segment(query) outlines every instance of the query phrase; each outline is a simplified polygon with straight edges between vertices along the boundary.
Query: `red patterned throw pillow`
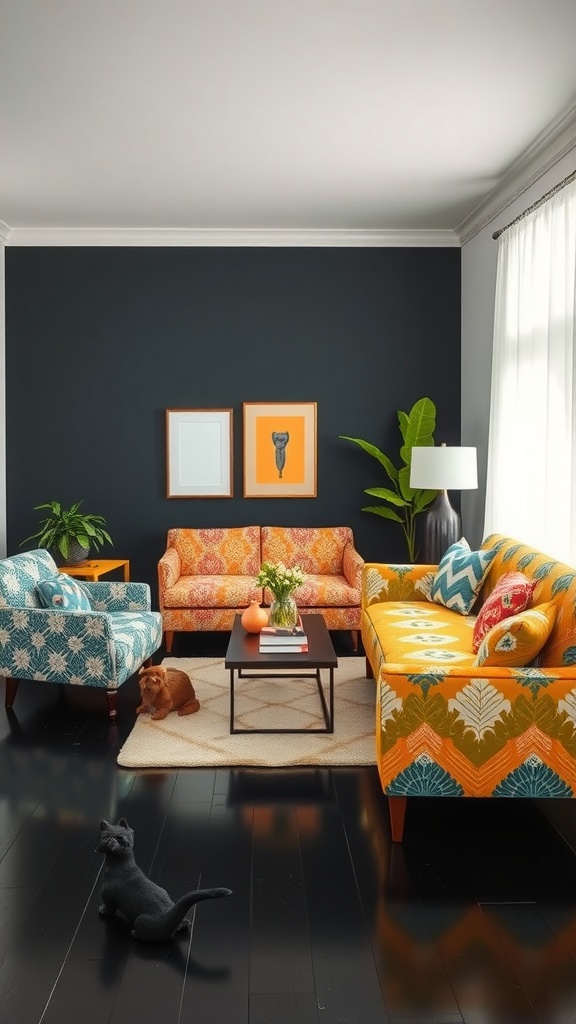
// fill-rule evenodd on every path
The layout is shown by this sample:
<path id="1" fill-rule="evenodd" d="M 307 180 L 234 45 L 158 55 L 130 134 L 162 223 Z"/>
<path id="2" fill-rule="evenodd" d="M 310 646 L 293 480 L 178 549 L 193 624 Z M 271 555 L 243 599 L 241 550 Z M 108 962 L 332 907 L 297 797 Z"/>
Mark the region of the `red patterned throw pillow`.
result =
<path id="1" fill-rule="evenodd" d="M 537 581 L 528 579 L 523 573 L 512 571 L 501 577 L 483 605 L 476 619 L 473 635 L 473 650 L 476 654 L 484 637 L 494 625 L 509 617 L 525 610 L 530 603 Z"/>

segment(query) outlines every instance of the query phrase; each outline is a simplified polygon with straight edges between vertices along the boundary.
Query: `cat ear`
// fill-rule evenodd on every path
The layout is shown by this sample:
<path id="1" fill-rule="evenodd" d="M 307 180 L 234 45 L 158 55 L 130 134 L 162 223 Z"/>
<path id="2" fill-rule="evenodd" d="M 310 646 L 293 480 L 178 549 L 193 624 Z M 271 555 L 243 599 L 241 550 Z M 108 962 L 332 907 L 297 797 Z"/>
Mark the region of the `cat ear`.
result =
<path id="1" fill-rule="evenodd" d="M 130 827 L 125 817 L 123 817 L 118 821 L 118 825 L 125 828 L 129 828 Z"/>
<path id="2" fill-rule="evenodd" d="M 101 819 L 100 824 L 100 829 L 107 829 L 111 827 L 109 822 L 105 819 Z"/>

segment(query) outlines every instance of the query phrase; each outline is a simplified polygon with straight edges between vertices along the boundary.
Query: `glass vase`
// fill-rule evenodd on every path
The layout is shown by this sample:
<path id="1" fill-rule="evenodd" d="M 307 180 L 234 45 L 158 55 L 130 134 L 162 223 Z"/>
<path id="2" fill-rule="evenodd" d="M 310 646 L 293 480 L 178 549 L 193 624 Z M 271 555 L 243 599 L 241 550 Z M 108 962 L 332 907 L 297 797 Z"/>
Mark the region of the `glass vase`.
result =
<path id="1" fill-rule="evenodd" d="M 292 595 L 289 594 L 280 598 L 274 598 L 270 606 L 269 613 L 269 625 L 278 628 L 293 628 L 298 622 L 299 617 L 296 602 Z"/>

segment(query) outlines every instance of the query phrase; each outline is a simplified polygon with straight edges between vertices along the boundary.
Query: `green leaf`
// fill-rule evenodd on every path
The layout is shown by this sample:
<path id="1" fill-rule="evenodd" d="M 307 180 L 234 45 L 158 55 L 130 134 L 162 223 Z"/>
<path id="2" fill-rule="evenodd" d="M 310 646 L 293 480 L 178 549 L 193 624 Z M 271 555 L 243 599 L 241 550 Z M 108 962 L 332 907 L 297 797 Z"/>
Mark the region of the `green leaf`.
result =
<path id="1" fill-rule="evenodd" d="M 416 492 L 409 484 L 410 470 L 408 466 L 401 468 L 399 475 L 399 485 L 401 493 L 407 502 L 412 502 L 413 499 Z"/>
<path id="2" fill-rule="evenodd" d="M 433 436 L 436 423 L 436 411 L 434 403 L 428 398 L 422 398 L 414 404 L 407 419 L 403 433 L 404 443 L 400 451 L 400 455 L 403 461 L 409 466 L 411 461 L 411 448 L 415 446 L 422 447 L 432 446 L 434 442 Z"/>
<path id="3" fill-rule="evenodd" d="M 362 511 L 370 512 L 379 516 L 402 524 L 403 520 L 394 511 L 383 506 L 370 506 L 368 507 L 363 507 Z"/>
<path id="4" fill-rule="evenodd" d="M 407 414 L 402 410 L 398 410 L 398 421 L 402 437 L 406 442 L 406 436 L 408 429 L 409 422 L 409 418 Z"/>
<path id="5" fill-rule="evenodd" d="M 71 540 L 77 540 L 81 545 L 98 550 L 98 546 L 106 542 L 114 543 L 105 527 L 106 521 L 103 516 L 81 513 L 80 508 L 82 502 L 76 502 L 68 509 L 64 509 L 60 503 L 52 501 L 34 507 L 38 509 L 49 509 L 51 514 L 40 521 L 39 529 L 20 543 L 21 545 L 32 541 L 38 547 L 58 550 L 66 560 L 69 555 L 69 545 Z"/>
<path id="6" fill-rule="evenodd" d="M 364 493 L 373 496 L 381 498 L 383 500 L 388 501 L 397 506 L 404 506 L 407 504 L 400 495 L 387 488 L 375 487 L 365 489 Z"/>
<path id="7" fill-rule="evenodd" d="M 398 470 L 388 457 L 374 445 L 359 438 L 339 434 L 341 439 L 348 440 L 357 445 L 379 462 L 396 488 L 397 494 L 388 488 L 366 488 L 365 493 L 371 495 L 402 509 L 402 517 L 387 507 L 365 507 L 363 510 L 397 522 L 402 526 L 411 561 L 415 561 L 415 517 L 430 505 L 438 492 L 411 488 L 410 483 L 410 471 L 413 446 L 424 447 L 435 445 L 433 434 L 436 424 L 436 408 L 431 399 L 425 397 L 415 402 L 409 413 L 397 409 L 398 423 L 403 442 L 399 455 L 404 465 Z"/>
<path id="8" fill-rule="evenodd" d="M 433 435 L 436 424 L 436 411 L 434 403 L 428 398 L 424 397 L 415 403 L 409 415 L 409 423 L 406 438 L 407 443 L 413 445 L 420 445 L 422 442 L 427 443 L 429 439 L 433 444 Z"/>
<path id="9" fill-rule="evenodd" d="M 411 468 L 412 454 L 412 446 L 405 445 L 400 450 L 400 456 L 402 460 L 408 468 Z M 431 444 L 420 442 L 418 443 L 418 447 L 424 447 L 433 446 L 433 440 Z"/>
<path id="10" fill-rule="evenodd" d="M 46 503 L 40 504 L 34 507 L 35 510 L 39 510 L 45 508 L 50 509 L 53 515 L 60 516 L 62 511 L 60 503 L 54 501 Z"/>
<path id="11" fill-rule="evenodd" d="M 435 499 L 438 493 L 437 491 L 431 490 L 416 490 L 414 497 L 414 507 L 416 512 L 419 513 L 423 512 Z"/>
<path id="12" fill-rule="evenodd" d="M 396 481 L 398 472 L 389 458 L 374 445 L 361 439 L 342 435 L 338 435 L 342 439 L 348 440 L 356 444 L 373 457 L 377 459 L 379 463 L 383 466 L 391 480 Z"/>

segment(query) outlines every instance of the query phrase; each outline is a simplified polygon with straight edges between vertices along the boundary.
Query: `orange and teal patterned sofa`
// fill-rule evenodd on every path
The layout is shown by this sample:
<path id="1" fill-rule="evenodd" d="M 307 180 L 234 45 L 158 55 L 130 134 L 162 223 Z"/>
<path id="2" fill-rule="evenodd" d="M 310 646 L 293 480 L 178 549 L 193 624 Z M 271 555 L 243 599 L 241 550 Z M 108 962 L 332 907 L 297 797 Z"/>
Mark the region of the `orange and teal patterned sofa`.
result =
<path id="1" fill-rule="evenodd" d="M 494 534 L 484 540 L 479 553 L 493 552 L 473 614 L 461 614 L 429 599 L 437 566 L 366 563 L 363 568 L 361 633 L 366 657 L 367 676 L 375 678 L 377 686 L 376 749 L 381 788 L 388 797 L 393 841 L 401 842 L 408 797 L 427 796 L 470 797 L 574 797 L 576 793 L 576 570 L 512 538 Z M 535 587 L 527 609 L 490 627 L 476 655 L 471 646 L 478 614 L 498 584 L 502 590 L 504 574 L 519 572 Z M 538 654 L 527 661 L 531 646 L 522 647 L 520 631 L 530 617 L 537 619 L 546 641 Z"/>
<path id="2" fill-rule="evenodd" d="M 171 651 L 175 631 L 231 631 L 235 615 L 242 612 L 253 599 L 269 606 L 272 595 L 256 586 L 255 578 L 263 561 L 282 562 L 288 567 L 299 565 L 306 575 L 305 583 L 293 593 L 299 608 L 305 613 L 322 613 L 329 630 L 350 630 L 357 650 L 360 625 L 361 576 L 364 561 L 355 549 L 352 531 L 347 527 L 301 528 L 248 526 L 228 528 L 172 528 L 168 532 L 166 549 L 158 564 L 159 605 L 162 616 L 166 651 Z"/>

